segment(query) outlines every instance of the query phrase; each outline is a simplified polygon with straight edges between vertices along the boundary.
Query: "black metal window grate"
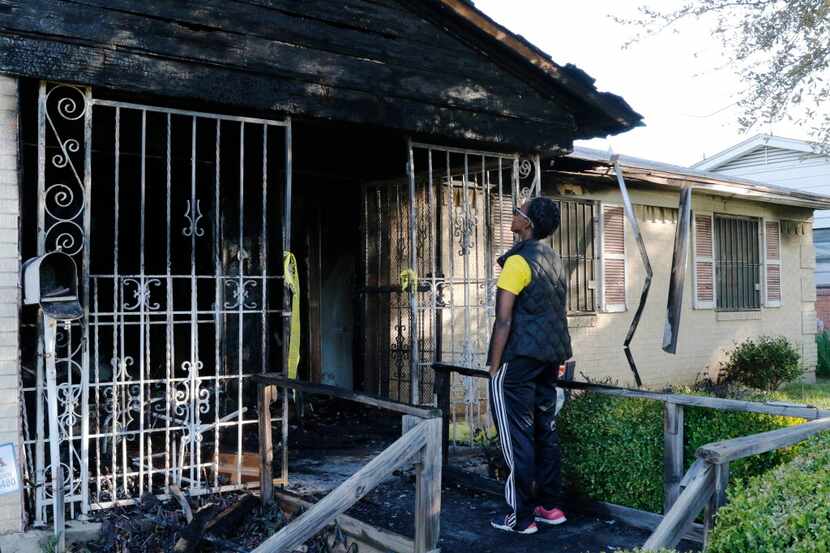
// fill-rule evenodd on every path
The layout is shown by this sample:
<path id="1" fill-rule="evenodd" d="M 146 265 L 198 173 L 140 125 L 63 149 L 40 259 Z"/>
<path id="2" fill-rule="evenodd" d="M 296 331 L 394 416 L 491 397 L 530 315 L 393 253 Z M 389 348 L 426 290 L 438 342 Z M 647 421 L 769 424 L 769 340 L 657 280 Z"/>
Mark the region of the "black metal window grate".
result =
<path id="1" fill-rule="evenodd" d="M 596 312 L 596 302 L 595 269 L 598 252 L 596 248 L 595 223 L 598 216 L 598 206 L 594 202 L 552 198 L 560 206 L 560 227 L 551 237 L 550 244 L 560 255 L 569 278 L 568 287 L 568 312 L 574 314 Z"/>
<path id="2" fill-rule="evenodd" d="M 599 214 L 599 205 L 591 201 L 553 198 L 560 208 L 560 227 L 549 239 L 548 244 L 560 254 L 569 278 L 568 285 L 568 313 L 574 315 L 595 312 L 597 303 L 595 274 L 599 256 L 595 227 Z M 492 217 L 494 232 L 494 246 L 502 253 L 510 248 L 514 236 L 510 229 L 512 214 L 512 204 L 509 196 L 504 196 L 502 217 L 499 224 L 498 213 L 494 210 Z M 494 269 L 497 276 L 500 269 L 497 265 Z M 498 196 L 495 196 L 494 205 L 498 203 Z"/>
<path id="3" fill-rule="evenodd" d="M 717 309 L 725 311 L 754 310 L 760 308 L 760 250 L 759 223 L 757 219 L 715 215 L 715 257 L 716 301 Z"/>

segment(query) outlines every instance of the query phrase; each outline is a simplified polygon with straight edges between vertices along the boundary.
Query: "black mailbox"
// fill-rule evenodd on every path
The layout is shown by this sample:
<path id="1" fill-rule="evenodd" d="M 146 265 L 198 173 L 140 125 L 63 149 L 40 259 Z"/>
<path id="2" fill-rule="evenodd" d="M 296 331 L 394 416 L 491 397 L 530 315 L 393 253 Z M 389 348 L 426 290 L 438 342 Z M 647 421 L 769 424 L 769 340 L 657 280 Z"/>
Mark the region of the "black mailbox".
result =
<path id="1" fill-rule="evenodd" d="M 83 314 L 79 299 L 77 268 L 75 263 L 70 256 L 61 252 L 53 252 L 27 260 L 23 266 L 24 294 L 24 304 L 31 305 L 36 304 L 41 307 L 45 315 L 58 320 L 72 320 L 79 319 Z"/>

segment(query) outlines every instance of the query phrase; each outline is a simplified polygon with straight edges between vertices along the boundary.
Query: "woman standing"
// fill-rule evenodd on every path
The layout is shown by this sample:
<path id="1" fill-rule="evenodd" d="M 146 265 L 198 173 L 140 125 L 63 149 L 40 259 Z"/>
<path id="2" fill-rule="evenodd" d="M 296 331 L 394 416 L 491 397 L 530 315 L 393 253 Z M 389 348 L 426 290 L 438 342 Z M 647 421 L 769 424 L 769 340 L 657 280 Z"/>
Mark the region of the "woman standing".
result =
<path id="1" fill-rule="evenodd" d="M 496 316 L 490 342 L 488 365 L 491 376 L 490 397 L 504 455 L 510 471 L 505 488 L 505 496 L 510 512 L 491 521 L 492 526 L 500 530 L 531 535 L 539 530 L 536 523 L 560 524 L 567 520 L 560 508 L 561 488 L 559 440 L 555 425 L 556 391 L 555 381 L 559 366 L 572 355 L 567 319 L 567 278 L 560 256 L 543 241 L 560 227 L 559 207 L 549 198 L 533 198 L 514 211 L 511 229 L 520 240 L 497 261 L 503 268 L 497 283 Z M 538 493 L 533 494 L 533 482 Z"/>

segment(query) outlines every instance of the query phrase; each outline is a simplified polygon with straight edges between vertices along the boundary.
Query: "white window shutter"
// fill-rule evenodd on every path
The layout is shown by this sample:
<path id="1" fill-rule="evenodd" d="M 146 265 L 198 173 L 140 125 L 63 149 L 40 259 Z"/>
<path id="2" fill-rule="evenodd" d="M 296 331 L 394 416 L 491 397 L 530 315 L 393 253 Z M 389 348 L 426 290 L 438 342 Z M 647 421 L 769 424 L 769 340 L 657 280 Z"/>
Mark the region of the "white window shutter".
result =
<path id="1" fill-rule="evenodd" d="M 694 259 L 693 275 L 694 281 L 694 308 L 699 309 L 713 309 L 715 305 L 715 281 L 713 216 L 709 214 L 699 214 L 695 213 L 693 217 Z"/>
<path id="2" fill-rule="evenodd" d="M 514 240 L 514 235 L 511 230 L 513 214 L 513 202 L 510 194 L 503 194 L 493 193 L 490 198 L 491 214 L 490 226 L 492 234 L 492 251 L 496 253 L 493 260 L 494 277 L 498 277 L 501 272 L 501 267 L 497 261 L 498 257 L 504 254 L 513 246 Z"/>
<path id="3" fill-rule="evenodd" d="M 781 260 L 781 242 L 780 221 L 764 221 L 764 233 L 765 303 L 766 307 L 780 307 L 782 303 Z"/>
<path id="4" fill-rule="evenodd" d="M 626 310 L 626 277 L 625 234 L 625 220 L 623 206 L 603 204 L 601 208 L 602 218 L 602 304 L 605 312 L 621 312 Z"/>

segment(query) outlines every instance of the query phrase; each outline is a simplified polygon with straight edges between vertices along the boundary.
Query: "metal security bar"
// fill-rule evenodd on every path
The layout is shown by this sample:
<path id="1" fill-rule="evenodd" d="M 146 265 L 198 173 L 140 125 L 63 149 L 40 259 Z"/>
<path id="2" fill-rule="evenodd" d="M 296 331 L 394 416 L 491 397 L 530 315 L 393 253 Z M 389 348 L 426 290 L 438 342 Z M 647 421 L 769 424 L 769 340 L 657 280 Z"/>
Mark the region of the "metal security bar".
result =
<path id="1" fill-rule="evenodd" d="M 565 269 L 569 277 L 567 307 L 569 314 L 591 313 L 596 311 L 596 268 L 598 256 L 596 234 L 599 213 L 597 204 L 589 201 L 551 198 L 560 206 L 560 227 L 550 238 L 550 246 L 560 254 Z"/>
<path id="2" fill-rule="evenodd" d="M 715 272 L 718 309 L 727 311 L 760 309 L 760 244 L 759 223 L 757 219 L 715 215 Z"/>
<path id="3" fill-rule="evenodd" d="M 560 207 L 560 226 L 549 239 L 549 244 L 561 257 L 569 278 L 567 305 L 568 313 L 575 315 L 595 312 L 597 302 L 596 293 L 596 273 L 599 261 L 598 242 L 597 238 L 599 222 L 599 204 L 588 200 L 579 200 L 550 197 Z M 506 197 L 502 207 L 491 211 L 491 224 L 495 230 L 494 247 L 496 251 L 506 251 L 512 243 L 512 235 L 510 231 L 512 208 L 510 197 Z M 495 195 L 492 201 L 496 203 L 501 196 Z M 497 275 L 499 268 L 495 267 Z"/>
<path id="4" fill-rule="evenodd" d="M 61 250 L 80 259 L 85 317 L 82 323 L 62 327 L 58 365 L 64 495 L 70 514 L 132 502 L 147 492 L 164 497 L 173 483 L 195 494 L 257 486 L 259 477 L 245 478 L 244 466 L 257 452 L 257 396 L 251 376 L 282 366 L 282 341 L 278 339 L 285 318 L 281 251 L 290 245 L 290 122 L 192 112 L 92 98 L 90 89 L 42 82 L 39 94 L 38 252 Z M 35 387 L 24 388 L 27 407 L 23 416 L 35 411 L 36 436 L 27 435 L 26 444 L 35 459 L 35 521 L 43 523 L 53 494 L 43 445 L 50 439 L 44 428 L 41 355 Z M 287 402 L 282 402 L 281 416 L 272 419 L 283 436 L 274 443 L 285 444 Z M 285 451 L 276 481 L 286 482 Z"/>
<path id="5" fill-rule="evenodd" d="M 540 191 L 539 159 L 523 160 L 517 155 L 444 147 L 412 142 L 409 148 L 408 181 L 365 185 L 363 201 L 364 272 L 363 279 L 363 357 L 379 393 L 403 401 L 427 404 L 434 403 L 434 375 L 430 364 L 438 362 L 481 368 L 485 366 L 489 336 L 494 317 L 496 260 L 514 242 L 509 227 L 512 207 Z M 487 414 L 487 391 L 478 378 L 459 377 L 453 384 L 451 440 L 471 443 L 476 432 L 489 426 Z M 418 286 L 403 290 L 398 277 L 410 269 L 417 275 Z"/>

